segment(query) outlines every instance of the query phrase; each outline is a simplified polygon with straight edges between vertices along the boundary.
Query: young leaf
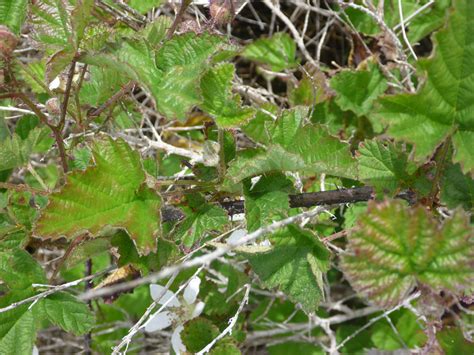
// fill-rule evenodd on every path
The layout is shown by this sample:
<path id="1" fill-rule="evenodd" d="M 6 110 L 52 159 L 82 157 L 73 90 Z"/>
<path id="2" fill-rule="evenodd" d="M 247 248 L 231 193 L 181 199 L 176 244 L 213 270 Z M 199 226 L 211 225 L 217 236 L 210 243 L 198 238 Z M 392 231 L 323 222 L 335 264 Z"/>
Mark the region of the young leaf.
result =
<path id="1" fill-rule="evenodd" d="M 390 123 L 389 131 L 394 137 L 405 140 L 415 145 L 416 157 L 422 162 L 433 153 L 435 148 L 451 133 L 455 149 L 454 162 L 460 162 L 465 173 L 474 169 L 474 121 L 472 113 L 472 104 L 474 100 L 474 37 L 474 2 L 470 0 L 453 0 L 454 8 L 449 18 L 448 26 L 435 35 L 435 53 L 434 57 L 422 63 L 422 67 L 426 73 L 426 82 L 417 94 L 402 94 L 394 96 L 388 96 L 380 100 L 381 106 L 378 116 Z"/>
<path id="2" fill-rule="evenodd" d="M 96 165 L 83 171 L 75 171 L 67 176 L 68 183 L 61 190 L 50 195 L 48 205 L 43 211 L 35 227 L 34 234 L 43 237 L 57 238 L 64 236 L 71 238 L 86 230 L 93 234 L 100 232 L 106 226 L 112 226 L 125 229 L 133 240 L 140 254 L 147 254 L 156 249 L 156 238 L 160 231 L 160 215 L 161 199 L 154 191 L 147 186 L 145 181 L 146 177 L 141 165 L 139 153 L 132 150 L 126 142 L 120 139 L 114 141 L 111 137 L 104 140 L 96 142 L 93 148 L 93 155 Z"/>
<path id="3" fill-rule="evenodd" d="M 342 110 L 351 110 L 359 116 L 367 115 L 371 111 L 374 101 L 388 89 L 387 81 L 378 68 L 377 64 L 368 62 L 365 69 L 356 71 L 346 70 L 340 72 L 333 77 L 330 82 L 331 87 L 337 92 L 335 100 Z"/>
<path id="4" fill-rule="evenodd" d="M 297 66 L 298 62 L 295 56 L 296 54 L 296 42 L 286 33 L 276 33 L 273 37 L 256 40 L 247 46 L 244 50 L 241 55 L 246 58 L 261 63 L 269 65 L 272 71 L 278 72 L 287 69 L 291 69 Z"/>
<path id="5" fill-rule="evenodd" d="M 300 303 L 306 312 L 314 312 L 317 308 L 320 301 L 324 298 L 323 283 L 323 274 L 328 270 L 330 253 L 320 241 L 309 231 L 290 225 L 286 229 L 276 233 L 271 237 L 271 241 L 276 245 L 268 251 L 255 253 L 245 253 L 253 269 L 260 279 L 265 287 L 270 288 L 277 287 L 288 296 L 291 301 Z"/>
<path id="6" fill-rule="evenodd" d="M 10 30 L 16 34 L 20 34 L 21 26 L 27 14 L 27 10 L 28 0 L 0 0 L 0 25 L 6 25 Z"/>
<path id="7" fill-rule="evenodd" d="M 455 212 L 454 216 L 441 225 L 431 217 L 423 207 L 407 208 L 401 201 L 388 201 L 380 204 L 370 201 L 368 213 L 360 216 L 355 232 L 350 233 L 348 251 L 342 258 L 342 268 L 354 289 L 365 295 L 373 302 L 383 307 L 393 307 L 411 292 L 417 283 L 421 283 L 437 291 L 448 290 L 458 294 L 465 288 L 472 284 L 474 277 L 472 262 L 474 255 L 474 233 L 465 214 L 459 210 Z"/>
<path id="8" fill-rule="evenodd" d="M 234 65 L 230 64 L 223 64 L 212 69 L 208 70 L 201 80 L 201 89 L 203 100 L 202 109 L 206 112 L 213 116 L 218 126 L 222 128 L 228 128 L 237 126 L 251 118 L 254 114 L 254 110 L 250 108 L 241 108 L 240 97 L 232 95 L 232 80 L 234 76 Z"/>
<path id="9" fill-rule="evenodd" d="M 387 191 L 392 193 L 401 185 L 408 182 L 410 174 L 413 173 L 416 167 L 410 166 L 407 155 L 399 150 L 395 145 L 389 142 L 386 145 L 378 140 L 366 140 L 360 145 L 358 158 L 359 164 L 359 178 L 366 181 L 380 191 Z"/>
<path id="10" fill-rule="evenodd" d="M 57 293 L 52 295 L 51 295 L 42 301 L 44 312 L 48 319 L 54 324 L 58 325 L 64 330 L 72 333 L 76 335 L 80 335 L 89 331 L 93 326 L 95 321 L 92 313 L 87 305 L 79 301 L 74 297 L 66 293 Z"/>
<path id="11" fill-rule="evenodd" d="M 192 353 L 197 353 L 213 340 L 219 333 L 219 328 L 216 327 L 211 321 L 204 318 L 195 318 L 186 323 L 181 333 L 181 338 L 183 343 L 186 347 L 186 350 Z"/>

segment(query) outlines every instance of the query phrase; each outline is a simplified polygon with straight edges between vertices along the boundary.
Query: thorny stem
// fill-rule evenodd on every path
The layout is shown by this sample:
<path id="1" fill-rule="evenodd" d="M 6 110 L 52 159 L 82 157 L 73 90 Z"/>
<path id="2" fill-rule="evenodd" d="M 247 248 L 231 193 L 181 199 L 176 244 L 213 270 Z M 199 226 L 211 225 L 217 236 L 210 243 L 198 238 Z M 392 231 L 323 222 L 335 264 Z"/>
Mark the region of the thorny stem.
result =
<path id="1" fill-rule="evenodd" d="M 90 113 L 88 115 L 89 118 L 93 118 L 97 117 L 114 104 L 125 95 L 134 87 L 136 83 L 134 81 L 130 81 L 104 103 L 101 105 L 96 109 Z"/>
<path id="2" fill-rule="evenodd" d="M 445 167 L 450 146 L 451 146 L 451 137 L 448 137 L 444 142 L 439 149 L 439 152 L 435 160 L 436 162 L 436 171 L 435 176 L 433 180 L 429 198 L 430 207 L 434 207 L 437 196 L 440 190 L 440 181 L 444 172 Z"/>
<path id="3" fill-rule="evenodd" d="M 76 63 L 77 59 L 75 57 L 71 62 L 67 78 L 66 87 L 64 96 L 63 101 L 61 105 L 60 116 L 59 124 L 58 125 L 60 131 L 64 126 L 67 112 L 68 104 L 71 92 L 72 85 L 73 79 L 75 73 Z"/>

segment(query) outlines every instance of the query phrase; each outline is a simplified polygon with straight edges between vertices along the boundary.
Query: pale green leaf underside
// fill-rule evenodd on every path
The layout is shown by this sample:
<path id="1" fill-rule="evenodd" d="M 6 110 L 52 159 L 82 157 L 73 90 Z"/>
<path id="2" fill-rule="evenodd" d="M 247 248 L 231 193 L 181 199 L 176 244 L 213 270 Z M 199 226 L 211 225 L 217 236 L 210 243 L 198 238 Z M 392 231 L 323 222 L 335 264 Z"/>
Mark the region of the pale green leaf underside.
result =
<path id="1" fill-rule="evenodd" d="M 474 255 L 474 237 L 473 230 L 469 225 L 467 216 L 459 210 L 441 228 L 423 207 L 409 208 L 399 201 L 389 201 L 381 204 L 371 203 L 368 212 L 360 216 L 356 229 L 349 237 L 348 254 L 343 255 L 342 262 L 343 271 L 355 290 L 365 295 L 373 302 L 383 307 L 392 307 L 405 298 L 417 283 L 422 283 L 438 292 L 442 290 L 448 290 L 461 295 L 463 289 L 470 286 L 474 280 L 474 271 L 471 266 Z"/>
<path id="2" fill-rule="evenodd" d="M 286 294 L 291 301 L 300 303 L 306 312 L 314 312 L 324 297 L 323 286 L 323 275 L 329 268 L 329 253 L 322 243 L 310 232 L 295 226 L 290 225 L 287 229 L 275 235 L 271 241 L 277 244 L 268 252 L 245 254 L 248 258 L 253 269 L 259 277 L 265 287 L 270 288 L 276 287 Z"/>
<path id="3" fill-rule="evenodd" d="M 474 170 L 474 156 L 472 152 L 474 148 L 474 24 L 474 2 L 469 0 L 454 0 L 454 8 L 449 18 L 448 27 L 438 32 L 435 37 L 435 56 L 422 64 L 427 76 L 426 82 L 417 94 L 405 94 L 386 97 L 380 100 L 382 107 L 377 115 L 389 123 L 389 133 L 396 137 L 414 143 L 417 158 L 423 161 L 433 153 L 435 148 L 452 132 L 455 149 L 454 160 L 460 162 L 465 172 Z"/>
<path id="4" fill-rule="evenodd" d="M 145 174 L 142 168 L 138 152 L 132 150 L 125 141 L 119 139 L 115 141 L 108 138 L 96 143 L 93 148 L 93 155 L 96 165 L 84 171 L 76 171 L 68 175 L 66 185 L 59 191 L 49 196 L 49 204 L 42 213 L 36 224 L 34 232 L 37 236 L 55 238 L 63 236 L 71 238 L 84 231 L 88 231 L 93 234 L 100 232 L 105 226 L 112 226 L 126 229 L 136 246 L 140 254 L 147 254 L 152 251 L 156 250 L 156 239 L 160 229 L 160 212 L 161 200 L 159 196 L 145 184 Z"/>

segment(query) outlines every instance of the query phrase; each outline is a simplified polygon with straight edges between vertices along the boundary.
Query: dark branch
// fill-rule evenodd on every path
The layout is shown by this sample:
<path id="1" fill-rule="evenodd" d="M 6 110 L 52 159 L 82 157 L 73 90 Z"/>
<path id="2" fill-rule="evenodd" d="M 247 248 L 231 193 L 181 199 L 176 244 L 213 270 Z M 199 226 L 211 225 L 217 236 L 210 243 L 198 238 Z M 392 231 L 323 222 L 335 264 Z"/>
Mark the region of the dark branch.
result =
<path id="1" fill-rule="evenodd" d="M 371 187 L 360 187 L 356 188 L 345 189 L 308 193 L 289 195 L 290 208 L 307 207 L 311 207 L 321 205 L 332 205 L 357 202 L 370 200 L 374 198 L 374 189 Z M 231 201 L 221 202 L 220 204 L 231 216 L 237 214 L 245 212 L 244 201 L 242 200 L 237 200 L 235 201 Z M 179 220 L 185 217 L 182 211 L 175 207 L 167 206 L 162 209 L 162 222 Z"/>

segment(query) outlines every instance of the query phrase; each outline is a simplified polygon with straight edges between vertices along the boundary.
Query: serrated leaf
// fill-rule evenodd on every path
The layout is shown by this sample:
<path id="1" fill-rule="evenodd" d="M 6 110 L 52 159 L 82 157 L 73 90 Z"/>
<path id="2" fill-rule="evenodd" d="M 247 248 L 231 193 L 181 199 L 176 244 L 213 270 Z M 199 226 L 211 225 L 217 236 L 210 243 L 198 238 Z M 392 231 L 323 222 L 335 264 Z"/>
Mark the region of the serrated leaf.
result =
<path id="1" fill-rule="evenodd" d="M 207 203 L 200 195 L 192 195 L 186 197 L 189 204 L 189 208 L 186 212 L 186 218 L 177 225 L 173 233 L 175 237 L 181 240 L 186 247 L 191 247 L 198 241 L 205 237 L 206 233 L 213 231 L 220 231 L 225 224 L 227 224 L 229 219 L 227 213 L 220 207 Z"/>
<path id="2" fill-rule="evenodd" d="M 230 164 L 227 174 L 229 180 L 236 183 L 245 178 L 273 171 L 294 171 L 315 172 L 344 177 L 353 178 L 357 177 L 357 167 L 349 149 L 349 145 L 330 135 L 323 126 L 312 124 L 306 124 L 307 108 L 298 107 L 292 110 L 285 111 L 275 121 L 268 115 L 257 114 L 255 120 L 262 129 L 252 133 L 252 138 L 257 138 L 264 144 L 269 145 L 266 152 L 256 150 L 239 156 Z M 245 132 L 249 132 L 252 126 L 252 122 L 245 127 Z"/>
<path id="3" fill-rule="evenodd" d="M 298 155 L 289 153 L 279 146 L 275 145 L 276 146 L 271 146 L 265 151 L 257 150 L 253 150 L 239 156 L 233 161 L 231 163 L 227 172 L 226 176 L 232 183 L 237 183 L 248 177 L 259 175 L 271 172 L 286 171 L 297 171 L 305 168 L 305 163 Z"/>
<path id="4" fill-rule="evenodd" d="M 435 55 L 430 59 L 422 62 L 422 68 L 426 75 L 426 81 L 417 94 L 404 94 L 393 96 L 388 96 L 380 100 L 381 108 L 377 116 L 389 123 L 389 133 L 398 139 L 402 139 L 414 144 L 416 157 L 420 161 L 426 160 L 450 133 L 455 147 L 454 162 L 460 162 L 465 172 L 473 171 L 474 167 L 474 157 L 472 153 L 474 149 L 474 116 L 472 112 L 472 104 L 474 100 L 474 23 L 472 19 L 474 15 L 474 2 L 467 0 L 453 0 L 454 8 L 449 18 L 448 26 L 435 35 Z"/>
<path id="5" fill-rule="evenodd" d="M 35 152 L 43 151 L 46 146 L 46 149 L 50 147 L 53 141 L 49 136 L 50 132 L 49 128 L 44 127 L 42 128 L 36 128 L 29 132 L 28 137 L 23 140 L 15 133 L 12 138 L 8 138 L 1 142 L 0 143 L 0 171 L 5 170 L 12 169 L 27 163 L 31 154 Z"/>
<path id="6" fill-rule="evenodd" d="M 392 193 L 400 186 L 409 182 L 410 174 L 414 172 L 415 168 L 408 160 L 407 154 L 398 149 L 395 144 L 389 142 L 385 143 L 378 140 L 366 140 L 360 146 L 358 151 L 359 171 L 359 178 L 374 187 L 379 191 L 389 192 Z"/>
<path id="7" fill-rule="evenodd" d="M 23 305 L 7 312 L 0 313 L 0 354 L 19 355 L 32 354 L 33 345 L 36 339 L 36 331 L 35 318 L 36 308 L 28 309 L 28 305 Z M 31 289 L 27 290 L 19 291 L 15 296 L 9 295 L 0 298 L 0 307 L 4 307 L 31 296 Z"/>
<path id="8" fill-rule="evenodd" d="M 260 63 L 269 65 L 272 71 L 276 72 L 296 67 L 298 64 L 296 57 L 296 43 L 290 35 L 286 33 L 276 33 L 270 38 L 265 38 L 257 40 L 247 46 L 244 50 L 241 55 L 246 58 Z"/>
<path id="9" fill-rule="evenodd" d="M 79 301 L 74 297 L 66 293 L 57 293 L 49 296 L 42 301 L 42 305 L 44 309 L 44 313 L 52 323 L 59 326 L 66 331 L 76 335 L 80 335 L 85 333 L 92 329 L 95 321 L 94 316 L 87 305 Z"/>
<path id="10" fill-rule="evenodd" d="M 310 231 L 302 229 L 296 226 L 290 225 L 286 229 L 276 233 L 270 239 L 275 245 L 269 252 L 246 254 L 253 269 L 260 279 L 265 287 L 270 288 L 276 287 L 287 295 L 291 301 L 300 303 L 306 312 L 314 312 L 324 297 L 323 284 L 323 275 L 329 268 L 329 259 L 330 253 L 320 241 Z"/>
<path id="11" fill-rule="evenodd" d="M 202 78 L 201 83 L 201 91 L 203 99 L 202 109 L 211 115 L 215 120 L 217 125 L 222 128 L 229 128 L 238 126 L 251 118 L 254 114 L 253 108 L 241 108 L 240 97 L 232 95 L 232 81 L 235 73 L 234 64 L 223 64 L 207 71 Z"/>
<path id="12" fill-rule="evenodd" d="M 371 111 L 374 101 L 385 92 L 388 87 L 387 81 L 378 68 L 377 64 L 368 62 L 366 68 L 357 71 L 349 70 L 344 70 L 335 75 L 330 81 L 330 85 L 337 93 L 335 101 L 342 110 L 349 110 L 360 116 L 366 115 Z"/>
<path id="13" fill-rule="evenodd" d="M 210 320 L 203 318 L 196 318 L 187 322 L 184 326 L 184 328 L 181 333 L 181 338 L 185 346 L 187 351 L 194 353 L 198 352 L 202 349 L 214 339 L 219 333 L 219 328 L 213 324 Z"/>
<path id="14" fill-rule="evenodd" d="M 16 34 L 20 34 L 21 27 L 27 13 L 28 0 L 0 0 L 0 25 L 6 25 L 10 30 Z"/>
<path id="15" fill-rule="evenodd" d="M 40 218 L 36 223 L 34 234 L 42 237 L 57 238 L 64 236 L 72 238 L 85 231 L 95 234 L 99 232 L 106 226 L 112 226 L 125 229 L 133 240 L 140 254 L 147 254 L 156 249 L 156 239 L 160 231 L 160 216 L 161 198 L 145 184 L 146 177 L 141 165 L 139 153 L 132 150 L 124 140 L 107 138 L 94 144 L 92 151 L 96 165 L 83 171 L 75 171 L 67 176 L 68 183 L 61 190 L 50 195 L 48 206 L 43 210 Z"/>
<path id="16" fill-rule="evenodd" d="M 454 208 L 461 206 L 468 211 L 474 209 L 474 180 L 469 174 L 463 174 L 459 164 L 450 164 L 445 168 L 441 191 L 441 201 L 446 204 L 450 208 Z"/>
<path id="17" fill-rule="evenodd" d="M 274 221 L 288 217 L 288 213 L 290 208 L 289 203 L 288 193 L 293 191 L 293 187 L 291 181 L 287 179 L 284 175 L 279 174 L 263 176 L 254 184 L 248 180 L 244 184 L 245 208 L 247 230 L 251 232 Z"/>
<path id="18" fill-rule="evenodd" d="M 72 28 L 74 32 L 74 40 L 76 49 L 79 48 L 81 42 L 84 37 L 85 30 L 91 19 L 91 13 L 94 7 L 94 0 L 77 0 L 74 8 L 71 13 L 71 22 Z"/>
<path id="19" fill-rule="evenodd" d="M 200 78 L 205 70 L 210 58 L 222 47 L 222 38 L 204 33 L 198 36 L 193 33 L 188 33 L 183 35 L 175 36 L 170 40 L 164 43 L 156 55 L 156 62 L 158 70 L 161 72 L 161 80 L 151 88 L 157 102 L 158 110 L 171 118 L 176 117 L 182 119 L 192 106 L 196 105 L 200 102 L 199 85 Z"/>
<path id="20" fill-rule="evenodd" d="M 12 290 L 20 290 L 29 287 L 34 283 L 46 283 L 47 281 L 42 268 L 30 254 L 23 250 L 19 249 L 14 249 L 12 250 L 0 250 L 0 279 Z"/>
<path id="21" fill-rule="evenodd" d="M 341 265 L 345 275 L 355 290 L 365 295 L 373 302 L 383 307 L 394 306 L 410 293 L 418 282 L 438 291 L 448 290 L 454 293 L 459 293 L 474 282 L 474 272 L 472 264 L 474 256 L 474 233 L 465 214 L 459 210 L 455 212 L 454 216 L 441 225 L 422 207 L 408 208 L 400 201 L 387 201 L 380 204 L 370 201 L 368 213 L 360 216 L 356 230 L 349 234 L 348 253 L 343 256 Z"/>

